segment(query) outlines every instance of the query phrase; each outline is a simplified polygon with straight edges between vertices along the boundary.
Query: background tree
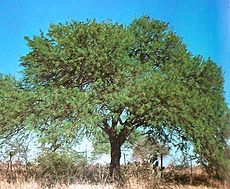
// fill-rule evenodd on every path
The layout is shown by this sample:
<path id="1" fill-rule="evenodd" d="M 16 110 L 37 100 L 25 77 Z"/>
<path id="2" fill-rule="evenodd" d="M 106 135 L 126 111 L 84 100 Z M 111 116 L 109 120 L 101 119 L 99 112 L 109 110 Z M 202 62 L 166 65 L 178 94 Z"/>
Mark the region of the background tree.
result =
<path id="1" fill-rule="evenodd" d="M 23 90 L 19 88 L 19 84 L 13 77 L 4 75 L 0 75 L 0 105 L 1 103 L 0 112 L 1 113 L 0 120 L 0 125 L 1 125 L 0 129 L 0 133 L 1 139 L 9 137 L 14 134 L 24 129 L 23 122 L 23 116 L 20 116 L 22 108 L 25 108 L 24 104 L 26 101 L 24 97 L 24 93 L 25 94 Z"/>
<path id="2" fill-rule="evenodd" d="M 2 75 L 1 73 L 0 78 L 0 149 L 2 154 L 2 158 L 9 158 L 10 154 L 13 156 L 17 156 L 20 160 L 26 161 L 26 154 L 28 151 L 28 143 L 27 139 L 29 138 L 30 134 L 29 130 L 25 125 L 26 116 L 25 115 L 28 110 L 28 105 L 30 96 L 29 93 L 21 88 L 20 82 L 11 76 L 7 75 Z"/>
<path id="3" fill-rule="evenodd" d="M 223 96 L 223 81 L 221 69 L 210 60 L 205 60 L 200 57 L 195 57 L 188 51 L 180 38 L 171 30 L 166 23 L 154 20 L 148 17 L 143 17 L 135 20 L 128 26 L 104 22 L 99 24 L 95 21 L 79 22 L 72 22 L 63 24 L 51 25 L 47 34 L 41 33 L 31 39 L 26 37 L 30 51 L 26 56 L 22 57 L 21 64 L 23 66 L 24 82 L 27 90 L 32 90 L 34 94 L 39 94 L 35 99 L 33 110 L 35 116 L 39 121 L 32 124 L 37 128 L 41 128 L 48 123 L 47 130 L 55 122 L 61 122 L 60 127 L 54 128 L 62 134 L 71 133 L 76 133 L 83 128 L 90 130 L 96 128 L 102 129 L 107 136 L 110 144 L 111 152 L 110 175 L 119 176 L 121 152 L 121 147 L 127 140 L 132 132 L 139 128 L 153 128 L 161 132 L 166 131 L 169 141 L 174 132 L 178 137 L 192 142 L 196 152 L 202 161 L 210 166 L 215 162 L 215 167 L 219 167 L 219 157 L 223 157 L 223 150 L 226 145 L 226 139 L 222 134 L 227 128 L 222 122 L 223 111 L 226 106 Z M 66 124 L 70 126 L 61 127 Z"/>
<path id="4" fill-rule="evenodd" d="M 148 136 L 142 136 L 141 140 L 136 141 L 136 142 L 133 148 L 133 153 L 132 155 L 134 159 L 141 160 L 141 162 L 151 163 L 151 164 L 155 165 L 155 163 L 157 164 L 160 162 L 158 161 L 160 157 L 162 155 L 168 155 L 169 153 L 169 147 L 163 142 L 165 141 L 160 141 L 160 140 L 155 137 L 157 136 L 146 135 Z M 157 161 L 159 162 L 158 163 L 155 162 Z"/>

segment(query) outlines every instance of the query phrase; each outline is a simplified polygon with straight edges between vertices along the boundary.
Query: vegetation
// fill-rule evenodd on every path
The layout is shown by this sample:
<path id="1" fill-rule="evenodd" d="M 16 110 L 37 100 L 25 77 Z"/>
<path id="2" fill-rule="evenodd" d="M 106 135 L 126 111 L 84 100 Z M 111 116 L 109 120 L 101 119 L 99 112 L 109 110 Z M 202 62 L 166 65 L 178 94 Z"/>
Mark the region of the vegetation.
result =
<path id="1" fill-rule="evenodd" d="M 152 173 L 150 168 L 147 164 L 143 165 L 134 165 L 121 166 L 123 173 L 123 177 L 124 181 L 123 186 L 116 182 L 111 183 L 108 174 L 108 168 L 104 166 L 95 166 L 97 165 L 86 166 L 80 163 L 74 165 L 69 169 L 63 165 L 70 164 L 64 160 L 70 159 L 62 158 L 66 155 L 51 153 L 47 157 L 43 156 L 46 162 L 44 164 L 44 159 L 40 162 L 44 165 L 32 165 L 26 169 L 23 169 L 23 165 L 15 167 L 12 173 L 17 176 L 17 180 L 5 180 L 10 175 L 3 175 L 3 171 L 0 172 L 0 188 L 23 188 L 21 189 L 30 188 L 51 188 L 55 189 L 80 188 L 107 188 L 114 189 L 118 188 L 131 189 L 135 188 L 148 189 L 157 188 L 166 189 L 173 188 L 202 189 L 200 188 L 209 189 L 219 188 L 224 189 L 228 189 L 229 185 L 222 183 L 215 179 L 210 179 L 210 177 L 198 167 L 194 168 L 193 173 L 193 181 L 191 184 L 190 176 L 190 172 L 188 168 L 173 167 L 165 169 L 163 178 L 159 178 L 157 172 Z M 47 159 L 49 162 L 52 158 L 51 164 L 47 164 Z M 40 173 L 44 170 L 43 174 Z M 52 156 L 56 156 L 54 157 L 50 158 Z"/>
<path id="2" fill-rule="evenodd" d="M 118 181 L 121 177 L 120 170 L 121 148 L 124 144 L 132 139 L 136 132 L 150 131 L 156 135 L 159 140 L 165 143 L 170 143 L 184 151 L 187 143 L 192 144 L 197 160 L 214 174 L 222 176 L 226 173 L 226 159 L 228 152 L 229 126 L 226 122 L 228 109 L 223 96 L 223 78 L 221 69 L 210 59 L 206 60 L 200 56 L 194 56 L 189 52 L 179 36 L 169 28 L 167 23 L 155 20 L 148 17 L 142 17 L 127 25 L 116 24 L 104 22 L 99 23 L 95 21 L 79 22 L 74 21 L 63 24 L 52 24 L 45 35 L 42 31 L 39 35 L 25 38 L 31 51 L 21 59 L 23 78 L 20 82 L 9 76 L 0 76 L 0 111 L 1 115 L 0 120 L 1 127 L 0 132 L 2 141 L 22 131 L 26 137 L 26 132 L 33 132 L 39 141 L 42 151 L 49 150 L 54 152 L 68 148 L 75 144 L 84 136 L 91 136 L 95 139 L 100 138 L 110 144 L 111 161 L 110 166 L 110 175 Z"/>
<path id="3" fill-rule="evenodd" d="M 86 162 L 83 157 L 74 157 L 74 155 L 73 154 L 53 152 L 46 152 L 39 157 L 37 161 L 39 170 L 38 171 L 37 176 L 37 180 L 44 186 L 54 186 L 59 183 L 60 184 L 70 184 L 75 182 L 76 180 L 76 170 L 82 174 L 79 167 L 77 170 L 76 166 L 80 166 L 81 167 L 86 166 Z"/>

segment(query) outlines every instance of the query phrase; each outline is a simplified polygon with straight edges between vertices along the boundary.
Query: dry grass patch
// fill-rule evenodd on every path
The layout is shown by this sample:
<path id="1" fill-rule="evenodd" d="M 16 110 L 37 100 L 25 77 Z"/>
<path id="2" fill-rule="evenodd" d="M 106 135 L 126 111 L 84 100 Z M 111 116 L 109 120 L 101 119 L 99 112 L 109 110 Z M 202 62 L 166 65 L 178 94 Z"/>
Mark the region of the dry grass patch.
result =
<path id="1" fill-rule="evenodd" d="M 121 188 L 124 189 L 228 189 L 227 186 L 212 187 L 202 186 L 198 186 L 180 185 L 167 185 L 169 186 L 163 185 L 158 185 L 161 183 L 157 183 L 155 186 L 154 183 L 144 183 L 139 181 L 132 181 L 134 182 L 130 182 L 125 186 Z M 92 184 L 80 184 L 77 183 L 66 186 L 67 185 L 57 185 L 52 188 L 55 189 L 117 189 L 122 187 L 117 187 L 113 184 L 100 184 L 96 185 Z M 39 185 L 39 184 L 34 181 L 20 183 L 20 182 L 14 184 L 12 183 L 8 183 L 5 181 L 1 181 L 0 184 L 0 189 L 42 189 Z M 45 189 L 49 189 L 47 188 L 42 188 Z"/>

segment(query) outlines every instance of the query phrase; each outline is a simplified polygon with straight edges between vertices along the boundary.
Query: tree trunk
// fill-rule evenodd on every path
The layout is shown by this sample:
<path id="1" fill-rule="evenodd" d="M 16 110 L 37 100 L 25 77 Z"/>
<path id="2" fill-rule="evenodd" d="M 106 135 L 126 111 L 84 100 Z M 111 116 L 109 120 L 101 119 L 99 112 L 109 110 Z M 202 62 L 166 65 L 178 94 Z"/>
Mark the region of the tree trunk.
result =
<path id="1" fill-rule="evenodd" d="M 127 137 L 132 131 L 135 127 L 124 127 L 119 133 L 119 134 L 116 133 L 116 129 L 117 121 L 112 121 L 112 126 L 109 125 L 107 121 L 106 119 L 103 123 L 104 125 L 103 129 L 106 134 L 108 135 L 110 143 L 111 149 L 111 155 L 110 170 L 110 174 L 111 178 L 115 180 L 115 181 L 119 181 L 120 184 L 122 181 L 120 166 L 121 152 L 121 148 L 122 144 L 126 141 Z"/>
<path id="2" fill-rule="evenodd" d="M 120 180 L 121 180 L 120 164 L 121 154 L 121 149 L 122 143 L 119 141 L 120 140 L 114 137 L 110 139 L 111 151 L 111 155 L 110 170 L 110 174 L 111 178 L 112 178 L 117 181 Z"/>

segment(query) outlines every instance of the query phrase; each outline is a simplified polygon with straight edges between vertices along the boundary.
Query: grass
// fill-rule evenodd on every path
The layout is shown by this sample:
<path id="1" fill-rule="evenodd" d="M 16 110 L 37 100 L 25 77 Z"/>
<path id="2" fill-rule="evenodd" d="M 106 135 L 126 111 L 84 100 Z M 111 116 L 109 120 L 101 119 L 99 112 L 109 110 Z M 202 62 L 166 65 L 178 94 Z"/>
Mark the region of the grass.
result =
<path id="1" fill-rule="evenodd" d="M 21 183 L 14 183 L 16 184 L 8 183 L 3 181 L 1 182 L 0 183 L 0 189 L 39 189 L 41 188 L 39 184 L 34 181 L 27 182 Z M 52 189 L 113 189 L 116 188 L 112 185 L 103 185 L 101 184 L 97 185 L 83 184 L 79 184 L 75 183 L 77 184 L 72 184 L 67 186 L 65 185 L 57 185 Z"/>
<path id="2" fill-rule="evenodd" d="M 161 187 L 148 185 L 148 183 L 144 183 L 138 182 L 140 183 L 134 183 L 134 182 L 122 187 L 125 189 L 153 189 L 157 188 L 180 189 L 218 189 L 216 188 L 223 189 L 228 189 L 227 186 L 211 187 L 205 186 L 201 186 L 181 185 L 175 185 L 163 186 Z M 53 189 L 116 189 L 120 187 L 117 187 L 113 184 L 96 184 L 98 185 L 92 184 L 84 184 L 74 183 L 76 184 L 67 185 L 69 186 L 63 185 L 64 186 L 58 185 L 54 186 Z M 4 182 L 6 181 L 1 181 L 0 184 L 0 189 L 41 189 L 41 188 L 38 183 L 37 183 L 34 181 L 25 182 L 21 183 L 13 183 L 15 184 Z"/>
<path id="3" fill-rule="evenodd" d="M 85 168 L 79 167 L 71 167 L 73 172 L 75 169 L 74 175 L 70 174 L 63 177 L 51 188 L 56 189 L 116 189 L 120 188 L 125 189 L 230 189 L 229 185 L 221 183 L 218 180 L 212 179 L 199 167 L 194 168 L 193 173 L 193 178 L 191 186 L 190 174 L 189 169 L 183 168 L 176 168 L 168 170 L 164 170 L 164 174 L 163 179 L 159 178 L 156 174 L 153 174 L 152 170 L 147 167 L 139 166 L 123 167 L 123 175 L 124 183 L 122 186 L 108 180 L 108 171 L 106 167 L 100 166 L 95 166 L 91 167 L 83 166 Z M 45 175 L 34 165 L 29 168 L 18 167 L 14 166 L 14 168 L 11 172 L 7 171 L 6 166 L 0 167 L 0 189 L 48 189 L 49 183 L 52 183 L 52 179 L 55 179 L 54 172 L 47 172 L 47 170 Z M 66 182 L 61 182 L 64 177 Z M 58 176 L 62 172 L 58 172 Z M 71 175 L 73 176 L 71 179 Z"/>

